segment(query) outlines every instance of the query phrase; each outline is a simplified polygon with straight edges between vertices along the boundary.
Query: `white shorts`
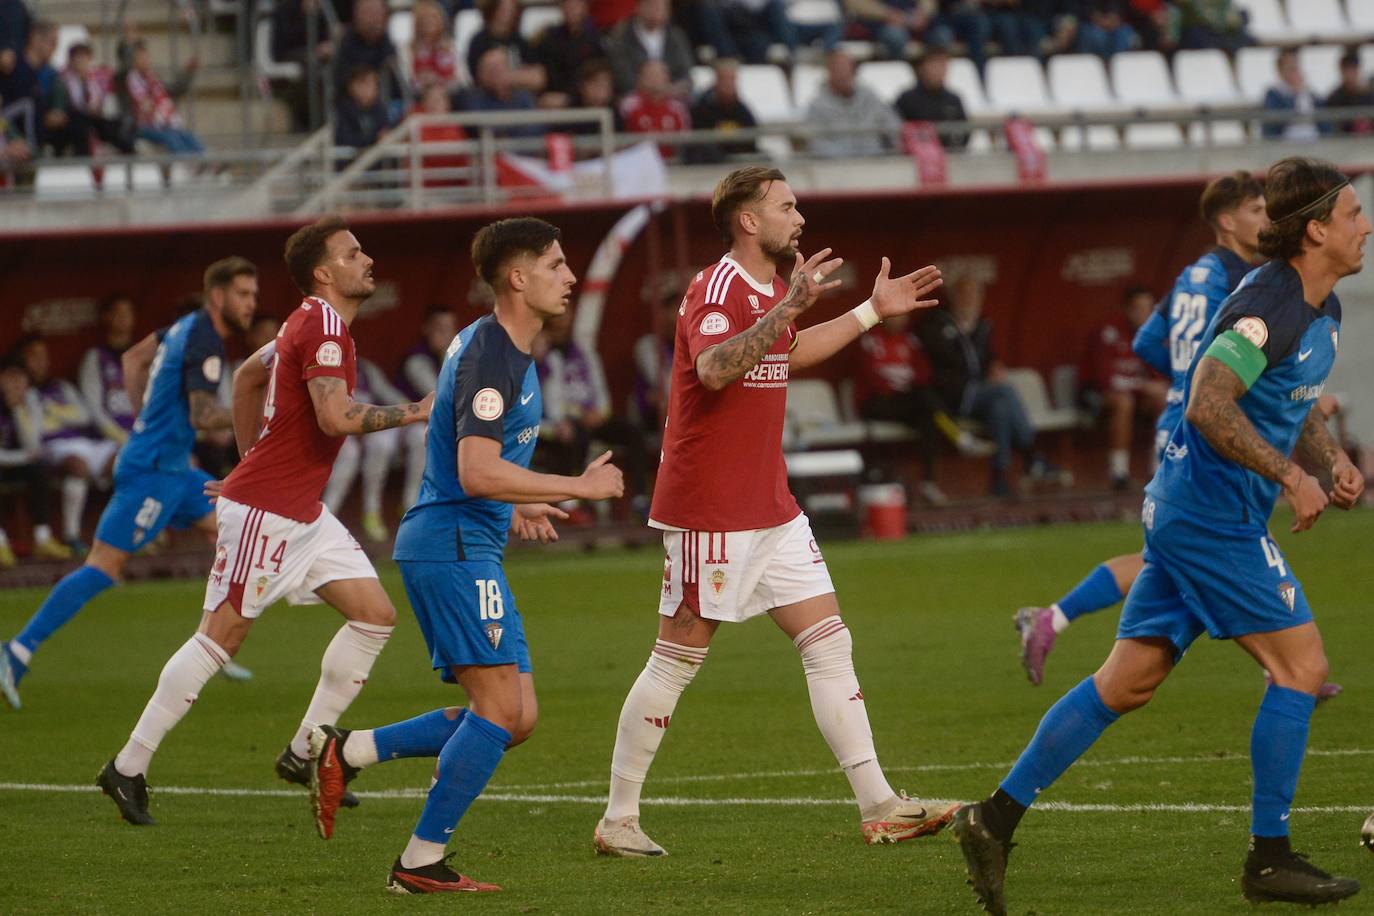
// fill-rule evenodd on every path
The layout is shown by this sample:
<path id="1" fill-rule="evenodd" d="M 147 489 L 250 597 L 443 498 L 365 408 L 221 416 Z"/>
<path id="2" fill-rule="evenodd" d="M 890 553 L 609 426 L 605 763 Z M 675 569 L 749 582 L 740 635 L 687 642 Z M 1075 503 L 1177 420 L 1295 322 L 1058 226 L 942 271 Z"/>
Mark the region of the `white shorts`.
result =
<path id="1" fill-rule="evenodd" d="M 778 608 L 835 591 L 805 513 L 786 523 L 772 528 L 729 532 L 712 532 L 669 530 L 664 532 L 665 564 L 659 614 L 672 617 L 684 602 L 701 618 L 737 623 Z"/>
<path id="2" fill-rule="evenodd" d="M 75 438 L 64 438 L 51 441 L 44 446 L 44 459 L 49 465 L 58 466 L 71 456 L 83 459 L 91 474 L 97 477 L 104 475 L 119 448 L 119 444 L 109 439 Z"/>
<path id="3" fill-rule="evenodd" d="M 283 597 L 292 605 L 322 603 L 313 591 L 332 581 L 359 578 L 378 578 L 374 568 L 356 540 L 326 507 L 314 522 L 303 523 L 221 497 L 216 502 L 217 542 L 215 558 L 208 580 L 204 608 L 211 612 L 227 600 L 246 618 L 257 618 L 268 605 Z"/>

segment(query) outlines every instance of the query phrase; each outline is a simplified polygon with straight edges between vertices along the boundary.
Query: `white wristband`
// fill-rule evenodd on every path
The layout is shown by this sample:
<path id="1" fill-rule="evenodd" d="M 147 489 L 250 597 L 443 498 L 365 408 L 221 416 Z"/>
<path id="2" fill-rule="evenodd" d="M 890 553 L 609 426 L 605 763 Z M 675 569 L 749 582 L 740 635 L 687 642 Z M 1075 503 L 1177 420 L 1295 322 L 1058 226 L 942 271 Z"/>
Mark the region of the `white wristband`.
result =
<path id="1" fill-rule="evenodd" d="M 881 318 L 878 314 L 871 300 L 867 300 L 853 309 L 850 313 L 859 321 L 862 331 L 866 332 L 881 322 Z"/>

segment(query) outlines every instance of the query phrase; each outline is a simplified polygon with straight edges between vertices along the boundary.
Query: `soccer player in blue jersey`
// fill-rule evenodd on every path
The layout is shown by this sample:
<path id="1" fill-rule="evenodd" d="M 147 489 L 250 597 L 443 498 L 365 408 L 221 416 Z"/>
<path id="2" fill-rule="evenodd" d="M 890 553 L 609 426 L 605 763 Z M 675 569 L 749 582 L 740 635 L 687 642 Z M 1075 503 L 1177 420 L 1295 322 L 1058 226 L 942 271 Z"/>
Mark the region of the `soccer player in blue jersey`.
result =
<path id="1" fill-rule="evenodd" d="M 500 890 L 498 886 L 475 881 L 448 866 L 444 848 L 461 818 L 486 784 L 507 748 L 528 738 L 538 713 L 523 624 L 501 564 L 508 533 L 545 541 L 557 538 L 550 519 L 566 515 L 547 504 L 571 498 L 595 500 L 622 495 L 623 477 L 603 453 L 578 477 L 541 474 L 528 470 L 542 414 L 540 387 L 530 349 L 545 321 L 566 311 L 575 279 L 561 248 L 558 229 L 539 219 L 521 218 L 498 221 L 480 230 L 471 244 L 474 267 L 495 292 L 495 311 L 461 331 L 451 343 L 441 368 L 428 433 L 427 456 L 419 498 L 400 523 L 394 553 L 435 669 L 446 683 L 458 683 L 470 698 L 467 708 L 440 708 L 410 720 L 368 731 L 316 727 L 311 738 L 312 802 L 320 835 L 329 839 L 344 786 L 364 766 L 404 757 L 438 757 L 435 780 L 412 838 L 391 869 L 387 887 L 398 894 Z"/>
<path id="2" fill-rule="evenodd" d="M 1101 668 L 1062 697 L 1043 717 L 1033 738 L 994 794 L 956 814 L 955 829 L 978 900 L 993 914 L 1006 913 L 1003 880 L 1014 831 L 1028 807 L 1123 714 L 1145 705 L 1198 635 L 1233 640 L 1273 676 L 1254 722 L 1250 746 L 1253 778 L 1251 840 L 1240 883 L 1246 898 L 1314 904 L 1338 901 L 1359 891 L 1357 880 L 1329 875 L 1290 849 L 1287 824 L 1307 741 L 1309 719 L 1328 668 L 1322 642 L 1304 591 L 1266 527 L 1280 493 L 1293 509 L 1295 533 L 1311 528 L 1329 502 L 1348 510 L 1363 493 L 1364 478 L 1331 436 L 1316 406 L 1340 345 L 1341 305 L 1332 291 L 1338 279 L 1359 271 L 1371 226 L 1348 179 L 1329 164 L 1296 157 L 1276 162 L 1266 177 L 1266 205 L 1272 224 L 1260 234 L 1260 250 L 1271 262 L 1247 275 L 1203 333 L 1185 383 L 1186 415 L 1172 432 L 1142 506 L 1146 564 L 1126 599 L 1114 648 Z M 1331 477 L 1330 491 L 1287 456 L 1297 456 Z"/>
<path id="3" fill-rule="evenodd" d="M 119 453 L 114 470 L 114 492 L 99 521 L 95 543 L 82 566 L 61 579 L 17 636 L 0 646 L 0 690 L 13 708 L 21 708 L 18 686 L 39 646 L 74 617 L 89 601 L 118 581 L 129 557 L 168 526 L 215 532 L 214 506 L 202 491 L 210 475 L 191 466 L 190 457 L 197 431 L 231 427 L 231 412 L 217 400 L 217 389 L 224 366 L 224 336 L 246 330 L 256 310 L 258 290 L 256 267 L 244 258 L 230 257 L 211 264 L 204 273 L 204 306 L 133 345 L 122 355 L 126 388 L 137 416 L 129 439 Z"/>
<path id="4" fill-rule="evenodd" d="M 1148 364 L 1171 378 L 1171 387 L 1156 426 L 1157 458 L 1183 413 L 1184 382 L 1202 332 L 1244 275 L 1264 260 L 1258 249 L 1258 235 L 1268 224 L 1262 182 L 1243 169 L 1211 181 L 1200 198 L 1200 216 L 1215 232 L 1215 246 L 1181 272 L 1172 289 L 1137 333 L 1132 348 Z M 1120 603 L 1144 565 L 1141 552 L 1111 558 L 1100 564 L 1061 599 L 1047 607 L 1024 607 L 1013 616 L 1020 637 L 1022 663 L 1032 684 L 1039 685 L 1043 679 L 1045 661 L 1058 635 L 1076 618 Z"/>

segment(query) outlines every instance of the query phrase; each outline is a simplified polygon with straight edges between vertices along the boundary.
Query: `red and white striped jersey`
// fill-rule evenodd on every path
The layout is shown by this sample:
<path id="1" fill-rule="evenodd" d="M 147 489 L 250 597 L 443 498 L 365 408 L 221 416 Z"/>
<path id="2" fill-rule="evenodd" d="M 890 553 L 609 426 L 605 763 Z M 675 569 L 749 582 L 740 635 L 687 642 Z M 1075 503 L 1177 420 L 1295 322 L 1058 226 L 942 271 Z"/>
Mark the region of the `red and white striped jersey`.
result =
<path id="1" fill-rule="evenodd" d="M 348 327 L 336 311 L 322 298 L 307 296 L 282 325 L 277 337 L 259 440 L 225 481 L 223 496 L 240 503 L 301 522 L 313 522 L 321 512 L 320 498 L 344 438 L 326 435 L 320 428 L 307 384 L 310 379 L 325 376 L 343 379 L 351 397 L 356 381 L 356 351 Z"/>

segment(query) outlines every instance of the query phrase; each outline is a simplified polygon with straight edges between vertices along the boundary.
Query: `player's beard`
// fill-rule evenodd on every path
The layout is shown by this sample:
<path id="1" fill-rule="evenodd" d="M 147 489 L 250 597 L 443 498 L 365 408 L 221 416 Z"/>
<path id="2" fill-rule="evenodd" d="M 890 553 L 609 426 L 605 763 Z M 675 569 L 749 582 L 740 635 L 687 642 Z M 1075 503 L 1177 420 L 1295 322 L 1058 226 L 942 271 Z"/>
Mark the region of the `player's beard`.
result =
<path id="1" fill-rule="evenodd" d="M 764 253 L 772 260 L 781 264 L 790 264 L 794 261 L 798 251 L 797 240 L 789 236 L 784 236 L 780 238 L 773 238 L 761 239 L 761 247 Z"/>
<path id="2" fill-rule="evenodd" d="M 364 276 L 358 279 L 358 282 L 349 288 L 342 291 L 346 297 L 361 302 L 369 298 L 376 290 L 376 281 Z"/>

